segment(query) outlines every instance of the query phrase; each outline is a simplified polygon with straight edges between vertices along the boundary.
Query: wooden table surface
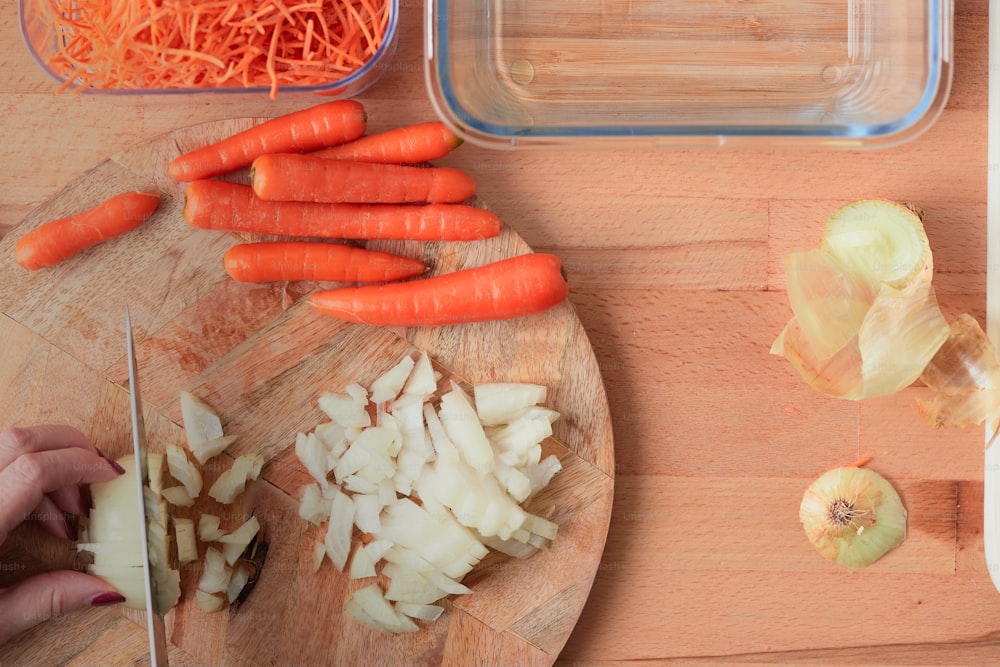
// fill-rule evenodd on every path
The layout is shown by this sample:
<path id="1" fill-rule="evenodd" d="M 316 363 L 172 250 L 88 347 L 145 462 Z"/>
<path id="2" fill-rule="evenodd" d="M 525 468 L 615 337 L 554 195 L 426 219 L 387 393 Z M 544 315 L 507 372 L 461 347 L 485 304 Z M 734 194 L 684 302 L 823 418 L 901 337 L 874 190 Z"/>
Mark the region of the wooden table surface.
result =
<path id="1" fill-rule="evenodd" d="M 588 604 L 559 661 L 567 665 L 644 665 L 662 662 L 987 664 L 1000 662 L 1000 596 L 990 581 L 982 551 L 983 435 L 980 429 L 933 430 L 917 418 L 910 405 L 920 388 L 861 403 L 830 400 L 807 387 L 769 347 L 789 316 L 779 259 L 787 252 L 814 246 L 827 213 L 854 198 L 875 196 L 910 202 L 924 209 L 937 271 L 935 280 L 943 310 L 950 317 L 967 310 L 984 322 L 986 261 L 987 1 L 955 1 L 955 78 L 948 107 L 930 131 L 903 147 L 878 152 L 676 151 L 633 149 L 493 152 L 468 144 L 441 163 L 466 169 L 477 179 L 482 197 L 534 248 L 562 256 L 572 284 L 570 299 L 590 337 L 605 380 L 615 432 L 615 500 L 606 547 Z M 0 177 L 0 235 L 34 207 L 106 157 L 156 135 L 203 121 L 284 113 L 316 103 L 316 97 L 280 96 L 277 101 L 246 96 L 59 96 L 21 47 L 15 2 L 0 6 Z M 821 559 L 807 542 L 796 517 L 802 492 L 814 476 L 863 455 L 896 484 L 911 514 L 906 544 L 865 571 L 849 573 Z M 403 2 L 400 50 L 383 79 L 363 96 L 373 130 L 434 118 L 422 81 L 422 2 Z M 5 341 L 0 349 L 0 422 L 74 421 L 75 416 L 42 410 L 15 375 L 20 363 Z M 51 392 L 67 392 L 52 369 Z"/>

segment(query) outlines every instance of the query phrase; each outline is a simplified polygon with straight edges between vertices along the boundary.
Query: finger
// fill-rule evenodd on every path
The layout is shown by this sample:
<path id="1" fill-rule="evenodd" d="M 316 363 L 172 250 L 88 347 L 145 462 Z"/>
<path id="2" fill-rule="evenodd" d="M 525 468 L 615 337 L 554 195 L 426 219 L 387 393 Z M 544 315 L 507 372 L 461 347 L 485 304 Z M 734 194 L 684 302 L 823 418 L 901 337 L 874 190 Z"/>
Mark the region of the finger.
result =
<path id="1" fill-rule="evenodd" d="M 11 530 L 25 519 L 32 509 L 40 503 L 44 495 L 57 489 L 72 485 L 110 481 L 119 474 L 108 461 L 97 454 L 80 449 L 67 449 L 58 451 L 46 451 L 23 454 L 0 472 L 0 487 L 4 492 L 4 501 L 0 506 L 0 544 L 4 541 Z"/>
<path id="2" fill-rule="evenodd" d="M 78 516 L 83 516 L 88 512 L 87 507 L 84 501 L 82 487 L 75 485 L 58 489 L 47 494 L 59 509 L 66 513 Z"/>
<path id="3" fill-rule="evenodd" d="M 44 573 L 24 580 L 6 589 L 0 589 L 0 644 L 43 621 L 87 606 L 99 606 L 124 602 L 125 598 L 106 582 L 94 576 L 69 570 L 60 570 Z"/>
<path id="4" fill-rule="evenodd" d="M 56 449 L 73 448 L 99 453 L 82 432 L 70 426 L 62 425 L 40 425 L 28 427 L 13 427 L 0 432 L 0 469 L 4 468 L 20 455 L 26 453 L 48 451 Z"/>
<path id="5" fill-rule="evenodd" d="M 37 522 L 49 533 L 55 537 L 75 541 L 78 537 L 76 528 L 71 525 L 62 509 L 54 502 L 50 495 L 44 495 L 40 503 L 25 517 Z"/>

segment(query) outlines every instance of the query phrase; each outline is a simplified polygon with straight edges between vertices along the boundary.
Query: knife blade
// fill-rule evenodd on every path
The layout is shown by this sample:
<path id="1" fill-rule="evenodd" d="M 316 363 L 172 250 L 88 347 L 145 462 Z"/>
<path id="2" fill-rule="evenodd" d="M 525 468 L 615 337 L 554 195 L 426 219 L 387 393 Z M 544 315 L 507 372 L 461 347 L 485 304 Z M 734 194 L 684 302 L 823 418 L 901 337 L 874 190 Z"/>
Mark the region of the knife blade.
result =
<path id="1" fill-rule="evenodd" d="M 140 513 L 140 541 L 142 545 L 147 627 L 149 639 L 151 665 L 158 667 L 167 665 L 166 635 L 163 616 L 156 603 L 156 582 L 152 574 L 152 567 L 149 557 L 147 510 L 144 489 L 149 480 L 145 429 L 141 406 L 141 396 L 139 388 L 136 355 L 130 313 L 126 306 L 126 333 L 132 431 L 134 452 L 137 474 L 137 490 Z"/>

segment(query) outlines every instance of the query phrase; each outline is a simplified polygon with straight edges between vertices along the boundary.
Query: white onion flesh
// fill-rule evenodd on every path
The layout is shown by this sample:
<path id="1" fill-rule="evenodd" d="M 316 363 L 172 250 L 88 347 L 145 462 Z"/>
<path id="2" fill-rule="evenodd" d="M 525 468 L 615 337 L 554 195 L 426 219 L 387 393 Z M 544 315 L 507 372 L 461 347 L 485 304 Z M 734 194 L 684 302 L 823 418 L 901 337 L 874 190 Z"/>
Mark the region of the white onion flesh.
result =
<path id="1" fill-rule="evenodd" d="M 207 547 L 204 558 L 202 575 L 198 583 L 198 589 L 210 594 L 227 592 L 231 574 L 231 570 L 222 551 L 214 547 Z"/>
<path id="2" fill-rule="evenodd" d="M 185 450 L 176 444 L 167 444 L 166 449 L 166 455 L 168 468 L 170 475 L 184 486 L 189 496 L 193 499 L 198 497 L 202 489 L 203 481 L 199 470 L 187 457 Z"/>
<path id="3" fill-rule="evenodd" d="M 410 618 L 433 622 L 445 609 L 435 603 L 449 596 L 472 593 L 461 580 L 492 550 L 523 559 L 549 546 L 558 531 L 555 521 L 522 510 L 520 504 L 550 483 L 562 467 L 556 456 L 542 457 L 542 443 L 551 436 L 559 413 L 539 404 L 548 394 L 544 386 L 524 383 L 490 383 L 466 391 L 453 382 L 435 406 L 432 402 L 441 378 L 424 352 L 415 361 L 404 359 L 376 379 L 370 391 L 354 381 L 340 393 L 325 392 L 317 398 L 320 410 L 330 420 L 296 436 L 295 454 L 316 482 L 302 489 L 299 510 L 302 519 L 325 527 L 323 539 L 314 546 L 314 568 L 326 559 L 354 580 L 381 575 L 389 579 L 384 594 L 378 584 L 358 590 L 346 601 L 345 612 L 364 625 L 385 632 L 412 631 Z M 366 545 L 354 541 L 354 527 L 363 535 L 375 537 Z"/>
<path id="4" fill-rule="evenodd" d="M 104 579 L 126 597 L 125 606 L 134 609 L 146 609 L 143 540 L 147 542 L 152 576 L 156 583 L 158 595 L 153 605 L 163 613 L 177 604 L 180 595 L 179 572 L 168 567 L 171 541 L 167 532 L 166 513 L 158 502 L 154 502 L 155 514 L 148 523 L 146 534 L 142 534 L 142 511 L 137 494 L 138 490 L 137 469 L 133 455 L 118 458 L 118 464 L 127 472 L 110 481 L 91 485 L 92 508 L 90 512 L 86 538 L 91 542 L 78 545 L 78 550 L 93 553 L 93 563 L 87 567 L 88 572 Z M 144 497 L 156 501 L 156 495 L 148 485 L 143 490 Z"/>
<path id="5" fill-rule="evenodd" d="M 229 469 L 223 472 L 215 481 L 209 491 L 209 496 L 222 504 L 231 504 L 242 494 L 245 489 L 247 482 L 258 477 L 263 465 L 263 457 L 256 453 L 242 455 L 236 458 Z"/>
<path id="6" fill-rule="evenodd" d="M 198 556 L 196 534 L 194 522 L 192 519 L 178 517 L 173 519 L 173 523 L 178 561 L 181 565 L 197 560 Z"/>

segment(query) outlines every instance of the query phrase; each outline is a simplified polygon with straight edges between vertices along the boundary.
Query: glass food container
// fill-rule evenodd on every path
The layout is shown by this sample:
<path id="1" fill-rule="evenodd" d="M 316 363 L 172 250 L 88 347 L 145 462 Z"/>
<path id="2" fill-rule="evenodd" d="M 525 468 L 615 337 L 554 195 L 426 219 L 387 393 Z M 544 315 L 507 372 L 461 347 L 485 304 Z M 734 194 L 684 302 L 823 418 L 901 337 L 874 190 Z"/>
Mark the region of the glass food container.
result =
<path id="1" fill-rule="evenodd" d="M 806 2 L 727 0 L 427 0 L 425 22 L 425 80 L 437 113 L 467 141 L 491 147 L 578 145 L 579 140 L 599 140 L 615 145 L 630 141 L 651 147 L 742 146 L 772 148 L 782 146 L 861 148 L 895 146 L 918 136 L 934 122 L 946 103 L 952 79 L 952 4 L 950 0 L 810 0 Z"/>

